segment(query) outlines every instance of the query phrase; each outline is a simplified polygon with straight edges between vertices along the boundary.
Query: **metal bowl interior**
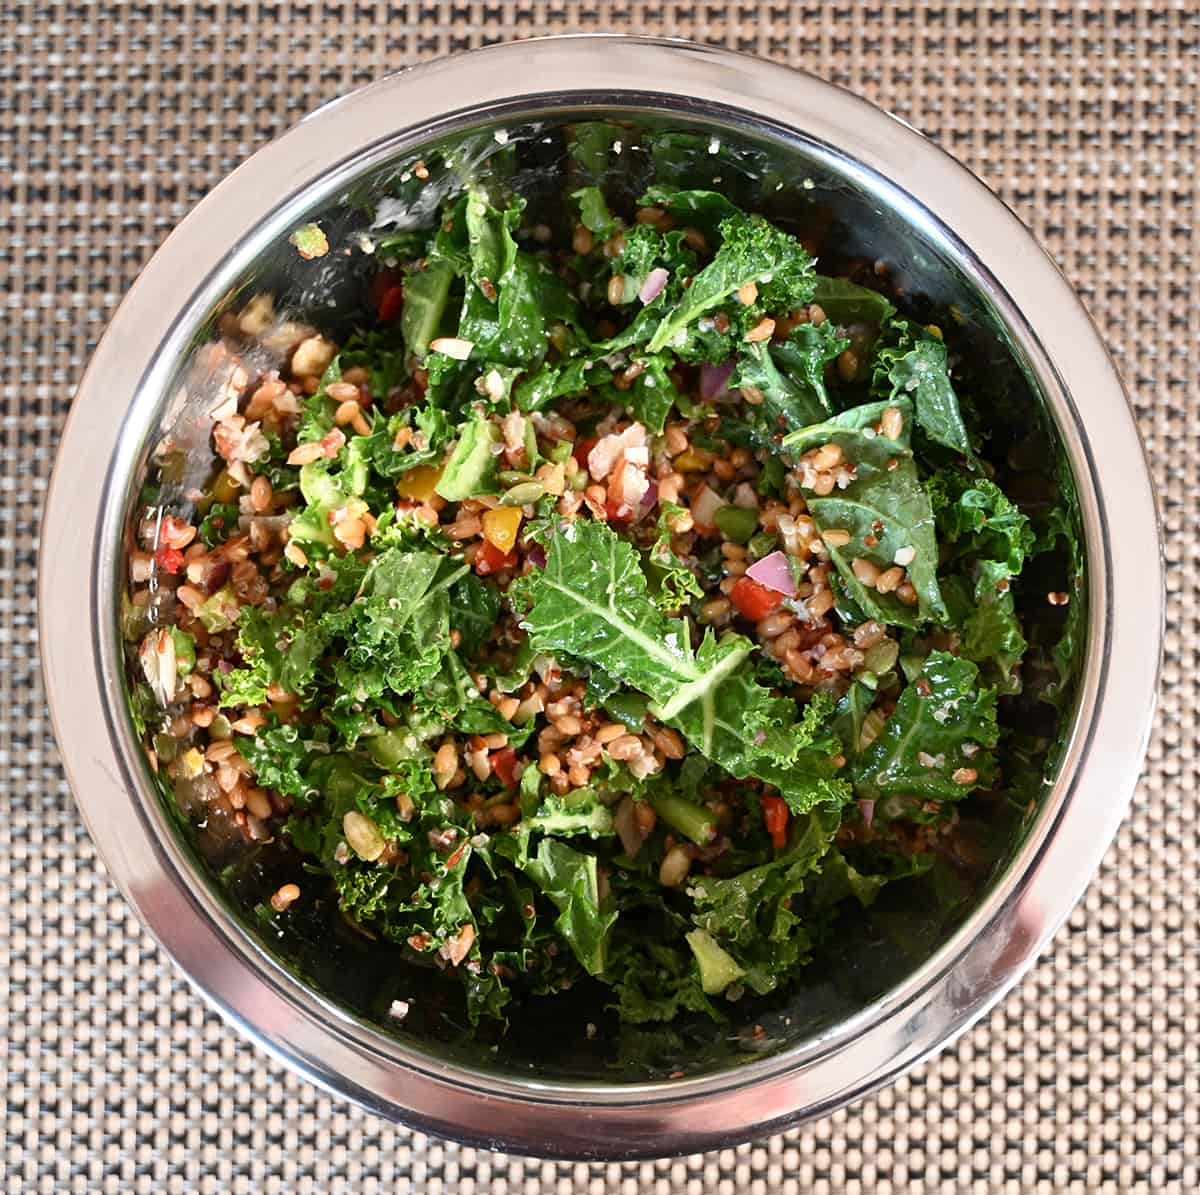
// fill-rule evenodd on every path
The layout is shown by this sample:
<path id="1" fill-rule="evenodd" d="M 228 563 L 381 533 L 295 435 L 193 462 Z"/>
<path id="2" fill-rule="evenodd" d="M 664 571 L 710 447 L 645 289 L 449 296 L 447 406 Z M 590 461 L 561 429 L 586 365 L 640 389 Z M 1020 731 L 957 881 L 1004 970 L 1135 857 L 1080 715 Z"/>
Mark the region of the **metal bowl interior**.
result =
<path id="1" fill-rule="evenodd" d="M 56 728 L 79 803 L 115 878 L 198 988 L 245 1032 L 314 1079 L 377 1110 L 446 1134 L 532 1152 L 573 1156 L 660 1154 L 726 1142 L 835 1105 L 884 1081 L 960 1032 L 1015 980 L 1070 909 L 1116 828 L 1137 776 L 1153 703 L 1162 612 L 1156 522 L 1145 466 L 1119 383 L 1079 303 L 1018 222 L 980 184 L 904 126 L 827 84 L 749 59 L 684 45 L 576 39 L 508 46 L 390 78 L 323 109 L 232 175 L 174 233 L 121 307 L 83 383 L 59 459 L 46 523 L 41 583 L 44 657 Z M 1028 426 L 1013 442 L 1036 474 L 1064 462 L 1076 489 L 1088 564 L 1086 634 L 1073 710 L 1047 729 L 1043 789 L 1034 813 L 1018 821 L 966 915 L 904 950 L 879 935 L 773 1007 L 730 1011 L 730 1024 L 648 1037 L 587 1038 L 585 1009 L 571 1023 L 526 1025 L 486 1047 L 445 1027 L 388 1024 L 379 1014 L 408 981 L 389 956 L 348 953 L 299 936 L 268 938 L 251 914 L 270 872 L 248 871 L 231 890 L 197 852 L 195 839 L 147 766 L 132 727 L 118 623 L 129 527 L 154 448 L 166 434 L 191 447 L 178 496 L 211 472 L 206 415 L 229 375 L 207 350 L 220 316 L 255 291 L 270 290 L 289 311 L 335 333 L 361 302 L 382 232 L 427 223 L 448 191 L 469 179 L 502 178 L 548 221 L 558 220 L 568 165 L 563 128 L 587 120 L 621 127 L 605 184 L 632 196 L 655 180 L 717 190 L 804 233 L 815 230 L 847 256 L 887 260 L 915 316 L 953 317 L 960 342 Z M 318 261 L 301 261 L 288 237 L 308 220 L 320 220 L 333 250 Z M 413 173 L 418 161 L 448 164 L 428 185 Z M 89 620 L 63 594 L 89 593 Z M 258 345 L 255 363 L 270 363 L 272 349 Z"/>

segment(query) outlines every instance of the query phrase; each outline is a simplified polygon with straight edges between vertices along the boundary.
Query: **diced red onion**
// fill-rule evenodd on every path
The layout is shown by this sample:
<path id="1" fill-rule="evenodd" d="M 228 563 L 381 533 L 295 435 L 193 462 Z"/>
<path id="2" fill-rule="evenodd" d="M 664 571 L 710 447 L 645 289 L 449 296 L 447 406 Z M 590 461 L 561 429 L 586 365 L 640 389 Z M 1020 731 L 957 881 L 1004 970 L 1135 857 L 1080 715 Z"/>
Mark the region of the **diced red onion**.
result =
<path id="1" fill-rule="evenodd" d="M 210 554 L 198 562 L 190 562 L 188 566 L 188 575 L 189 583 L 200 589 L 206 596 L 210 596 L 225 583 L 231 570 L 227 561 L 216 559 Z"/>
<path id="2" fill-rule="evenodd" d="M 526 558 L 532 566 L 539 568 L 544 568 L 546 564 L 547 560 L 545 551 L 540 544 L 534 543 L 529 549 L 526 554 Z"/>
<path id="3" fill-rule="evenodd" d="M 658 499 L 658 484 L 656 480 L 650 478 L 647 490 L 639 502 L 634 521 L 639 521 L 647 516 L 656 504 Z"/>
<path id="4" fill-rule="evenodd" d="M 735 367 L 735 363 L 730 361 L 720 365 L 705 364 L 701 367 L 699 388 L 702 398 L 710 400 L 723 398 L 728 395 L 728 381 Z"/>
<path id="5" fill-rule="evenodd" d="M 727 504 L 724 499 L 705 484 L 700 490 L 691 505 L 691 511 L 695 525 L 701 527 L 710 528 L 714 526 L 714 516 L 716 511 Z"/>
<path id="6" fill-rule="evenodd" d="M 747 570 L 746 575 L 765 587 L 789 597 L 795 596 L 797 591 L 795 580 L 786 556 L 780 551 L 776 550 L 751 565 Z"/>
<path id="7" fill-rule="evenodd" d="M 870 827 L 873 821 L 875 806 L 875 800 L 862 799 L 858 803 L 859 808 L 865 826 Z"/>
<path id="8" fill-rule="evenodd" d="M 648 304 L 658 297 L 665 287 L 669 277 L 669 272 L 664 268 L 658 267 L 651 270 L 643 282 L 639 291 L 639 298 L 644 304 Z"/>

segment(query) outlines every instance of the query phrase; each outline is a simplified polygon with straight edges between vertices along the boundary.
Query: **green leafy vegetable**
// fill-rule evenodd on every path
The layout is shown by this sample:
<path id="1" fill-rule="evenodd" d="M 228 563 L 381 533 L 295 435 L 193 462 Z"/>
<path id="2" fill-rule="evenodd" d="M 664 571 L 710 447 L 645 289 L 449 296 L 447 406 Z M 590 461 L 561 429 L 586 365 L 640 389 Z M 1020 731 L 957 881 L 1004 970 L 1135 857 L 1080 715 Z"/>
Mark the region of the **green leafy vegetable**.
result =
<path id="1" fill-rule="evenodd" d="M 831 727 L 843 744 L 848 756 L 856 756 L 861 748 L 862 734 L 865 720 L 875 702 L 877 694 L 873 688 L 861 681 L 855 681 L 849 687 L 838 702 Z"/>
<path id="2" fill-rule="evenodd" d="M 851 598 L 867 617 L 907 627 L 925 620 L 944 621 L 946 611 L 937 580 L 938 548 L 930 499 L 918 477 L 909 444 L 912 406 L 902 397 L 892 402 L 865 404 L 787 436 L 782 443 L 797 455 L 827 443 L 836 444 L 856 470 L 852 482 L 827 496 L 807 498 L 808 510 L 823 533 L 838 530 L 850 532 L 850 543 L 829 545 L 829 553 Z M 881 593 L 861 580 L 853 567 L 856 559 L 864 559 L 882 571 L 902 563 L 919 599 L 916 607 L 907 606 L 894 592 Z M 901 413 L 902 429 L 895 441 L 874 430 L 889 407 Z"/>
<path id="3" fill-rule="evenodd" d="M 593 975 L 602 975 L 606 970 L 608 939 L 617 915 L 616 911 L 603 909 L 600 897 L 596 857 L 576 850 L 549 836 L 539 842 L 536 855 L 527 862 L 524 869 L 560 912 L 555 924 L 586 971 Z"/>
<path id="4" fill-rule="evenodd" d="M 546 834 L 563 836 L 586 835 L 595 839 L 613 834 L 612 815 L 607 807 L 601 804 L 593 792 L 585 788 L 573 792 L 566 798 L 548 797 L 525 822 L 526 828 Z"/>
<path id="5" fill-rule="evenodd" d="M 239 623 L 238 644 L 247 666 L 221 675 L 221 706 L 258 705 L 268 701 L 267 689 L 274 684 L 289 694 L 304 695 L 314 680 L 316 664 L 328 645 L 328 636 L 317 626 L 308 625 L 287 610 L 275 615 L 268 615 L 253 607 L 243 608 Z"/>
<path id="6" fill-rule="evenodd" d="M 661 355 L 638 360 L 641 369 L 627 390 L 619 390 L 615 387 L 603 389 L 611 401 L 626 408 L 632 417 L 646 426 L 652 434 L 661 434 L 670 411 L 679 397 L 679 392 L 667 371 L 671 363 L 668 356 Z"/>
<path id="7" fill-rule="evenodd" d="M 624 939 L 615 951 L 609 972 L 618 1001 L 616 1008 L 623 1023 L 633 1025 L 671 1021 L 684 1012 L 690 1011 L 704 1014 L 714 1021 L 721 1020 L 720 1015 L 703 992 L 691 954 L 652 939 L 643 938 L 639 940 Z"/>
<path id="8" fill-rule="evenodd" d="M 671 547 L 670 519 L 682 513 L 684 509 L 673 503 L 663 503 L 658 528 L 658 537 L 647 553 L 647 573 L 650 598 L 662 612 L 677 611 L 691 599 L 703 597 L 704 591 L 694 571 L 676 556 Z"/>
<path id="9" fill-rule="evenodd" d="M 677 222 L 698 228 L 710 236 L 718 234 L 722 221 L 743 218 L 740 209 L 724 195 L 712 190 L 679 190 L 658 185 L 650 188 L 641 198 L 642 205 L 663 207 Z"/>
<path id="10" fill-rule="evenodd" d="M 651 697 L 656 717 L 680 730 L 696 749 L 737 777 L 756 776 L 778 787 L 797 810 L 820 802 L 845 800 L 845 785 L 834 779 L 829 764 L 808 750 L 813 744 L 812 730 L 802 725 L 794 702 L 774 695 L 753 680 L 750 642 L 732 634 L 718 642 L 709 631 L 697 652 L 693 652 L 684 622 L 664 617 L 650 599 L 635 550 L 604 525 L 577 521 L 552 538 L 545 570 L 521 579 L 514 587 L 517 602 L 527 607 L 523 622 L 537 650 L 568 652 Z"/>
<path id="11" fill-rule="evenodd" d="M 407 276 L 404 283 L 404 303 L 401 319 L 401 331 L 407 351 L 418 359 L 425 359 L 431 341 L 441 333 L 455 271 L 452 264 L 444 259 L 433 258 L 427 261 L 423 270 Z"/>
<path id="12" fill-rule="evenodd" d="M 840 823 L 837 813 L 822 808 L 797 819 L 787 849 L 774 860 L 725 879 L 705 877 L 695 880 L 687 889 L 695 902 L 694 922 L 743 974 L 743 982 L 753 991 L 762 995 L 775 989 L 812 955 L 814 925 L 805 921 L 798 908 L 809 875 L 818 870 Z M 726 974 L 729 964 L 712 965 L 713 980 Z"/>
<path id="13" fill-rule="evenodd" d="M 709 933 L 702 929 L 695 929 L 686 935 L 686 940 L 695 957 L 699 972 L 702 990 L 708 995 L 718 995 L 745 974 L 743 968 L 724 950 L 720 947 Z"/>
<path id="14" fill-rule="evenodd" d="M 477 654 L 493 632 L 501 609 L 501 600 L 497 591 L 483 580 L 468 572 L 455 581 L 449 589 L 451 627 L 462 635 L 459 650 L 463 656 L 469 659 Z"/>
<path id="15" fill-rule="evenodd" d="M 581 223 L 591 232 L 602 239 L 608 239 L 616 233 L 618 225 L 611 214 L 603 192 L 598 186 L 589 186 L 574 192 L 573 197 L 578 203 Z"/>
<path id="16" fill-rule="evenodd" d="M 668 347 L 694 321 L 728 301 L 744 286 L 752 282 L 758 287 L 760 303 L 773 310 L 789 310 L 809 302 L 815 285 L 812 259 L 797 240 L 759 217 L 727 216 L 720 224 L 721 245 L 712 262 L 696 275 L 691 285 L 665 315 L 647 344 L 647 352 L 654 353 Z"/>
<path id="17" fill-rule="evenodd" d="M 1016 613 L 1012 583 L 1019 576 L 1034 545 L 1034 535 L 1026 516 L 1017 509 L 993 482 L 944 468 L 927 482 L 940 538 L 953 549 L 942 569 L 961 578 L 964 591 L 957 622 L 963 633 L 961 654 L 978 663 L 992 662 L 1002 691 L 1013 692 L 1018 687 L 1014 673 L 1027 648 Z"/>
<path id="18" fill-rule="evenodd" d="M 976 788 L 990 784 L 996 772 L 993 750 L 998 740 L 995 689 L 978 687 L 978 668 L 972 662 L 941 652 L 931 653 L 915 682 L 904 689 L 895 710 L 876 739 L 855 761 L 852 774 L 858 795 L 872 799 L 898 795 L 948 801 L 960 799 Z"/>
<path id="19" fill-rule="evenodd" d="M 602 121 L 579 122 L 573 126 L 569 150 L 572 159 L 589 179 L 599 179 L 605 174 L 614 144 L 622 135 L 622 129 L 614 124 Z"/>
<path id="20" fill-rule="evenodd" d="M 774 421 L 781 422 L 786 430 L 798 429 L 820 421 L 828 415 L 829 408 L 822 398 L 792 378 L 790 374 L 780 369 L 776 356 L 766 342 L 754 342 L 746 346 L 730 382 L 732 388 L 750 388 L 761 396 L 765 407 Z M 768 435 L 775 429 L 768 424 Z"/>
<path id="21" fill-rule="evenodd" d="M 230 503 L 213 503 L 209 508 L 199 528 L 199 536 L 207 547 L 211 548 L 224 541 L 238 525 L 240 513 L 238 505 Z"/>
<path id="22" fill-rule="evenodd" d="M 912 402 L 917 426 L 933 441 L 975 462 L 975 457 L 949 374 L 947 350 L 943 342 L 924 333 L 905 321 L 897 321 L 896 327 L 899 343 L 894 347 L 884 347 L 879 351 L 874 369 L 877 389 L 881 392 L 889 385 L 892 401 L 906 396 Z"/>
<path id="23" fill-rule="evenodd" d="M 882 324 L 895 313 L 895 308 L 887 298 L 878 292 L 846 280 L 817 274 L 815 287 L 811 301 L 822 308 L 828 318 L 836 324 L 845 324 L 862 321 Z"/>
<path id="24" fill-rule="evenodd" d="M 312 789 L 304 774 L 311 759 L 310 748 L 295 725 L 282 725 L 261 730 L 254 736 L 243 739 L 240 743 L 240 752 L 254 769 L 258 784 L 275 789 L 286 796 L 307 804 Z"/>
<path id="25" fill-rule="evenodd" d="M 558 398 L 571 397 L 582 393 L 592 385 L 611 381 L 612 373 L 607 367 L 600 366 L 590 359 L 578 359 L 565 364 L 547 364 L 541 370 L 519 382 L 515 389 L 515 400 L 519 409 L 528 412 L 544 409 Z"/>

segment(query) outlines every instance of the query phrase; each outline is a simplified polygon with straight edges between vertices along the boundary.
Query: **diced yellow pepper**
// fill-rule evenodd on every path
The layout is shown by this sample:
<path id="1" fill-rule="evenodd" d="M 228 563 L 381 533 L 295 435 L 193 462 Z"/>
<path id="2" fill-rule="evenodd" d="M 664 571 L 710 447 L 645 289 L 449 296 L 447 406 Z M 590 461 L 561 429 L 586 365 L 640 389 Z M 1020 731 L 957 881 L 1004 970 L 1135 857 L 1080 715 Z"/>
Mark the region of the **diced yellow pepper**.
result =
<path id="1" fill-rule="evenodd" d="M 929 324 L 926 329 L 930 335 L 939 340 L 944 340 L 943 333 L 940 327 L 934 324 Z"/>
<path id="2" fill-rule="evenodd" d="M 522 510 L 518 507 L 499 507 L 485 512 L 482 517 L 482 536 L 499 551 L 506 555 L 513 550 L 522 520 Z"/>
<path id="3" fill-rule="evenodd" d="M 439 467 L 424 465 L 410 470 L 402 475 L 397 482 L 397 492 L 401 497 L 420 502 L 428 502 L 433 496 L 442 471 Z"/>
<path id="4" fill-rule="evenodd" d="M 673 467 L 680 472 L 707 472 L 715 459 L 711 453 L 693 448 L 689 449 L 673 459 Z"/>

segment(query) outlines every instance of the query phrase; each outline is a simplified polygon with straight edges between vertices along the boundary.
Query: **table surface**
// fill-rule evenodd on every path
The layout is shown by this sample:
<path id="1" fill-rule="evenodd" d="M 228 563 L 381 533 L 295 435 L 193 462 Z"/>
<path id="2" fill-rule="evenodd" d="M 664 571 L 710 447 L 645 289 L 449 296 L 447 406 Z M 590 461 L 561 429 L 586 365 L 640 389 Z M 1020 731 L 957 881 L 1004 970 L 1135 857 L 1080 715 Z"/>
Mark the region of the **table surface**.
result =
<path id="1" fill-rule="evenodd" d="M 6 303 L 0 508 L 0 959 L 0 1027 L 6 1124 L 0 1138 L 0 1187 L 9 1192 L 76 1191 L 716 1193 L 914 1192 L 1194 1191 L 1200 1184 L 1196 748 L 1200 476 L 1200 306 L 1193 296 L 1200 244 L 1195 218 L 1200 6 L 1195 1 L 903 4 L 510 3 L 62 4 L 8 0 L 0 12 L 0 292 Z M 59 768 L 39 679 L 35 619 L 36 533 L 57 437 L 85 362 L 119 299 L 168 230 L 222 175 L 317 104 L 400 66 L 497 40 L 576 31 L 615 31 L 702 39 L 797 65 L 863 94 L 932 136 L 993 186 L 1046 244 L 1091 308 L 1133 396 L 1165 516 L 1168 568 L 1167 660 L 1158 722 L 1133 808 L 1086 897 L 1025 981 L 955 1046 L 879 1095 L 804 1128 L 730 1151 L 639 1165 L 556 1165 L 465 1149 L 382 1122 L 307 1085 L 235 1035 L 187 987 L 117 894 L 92 848 Z"/>

